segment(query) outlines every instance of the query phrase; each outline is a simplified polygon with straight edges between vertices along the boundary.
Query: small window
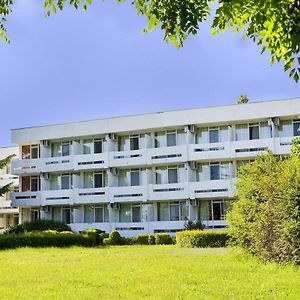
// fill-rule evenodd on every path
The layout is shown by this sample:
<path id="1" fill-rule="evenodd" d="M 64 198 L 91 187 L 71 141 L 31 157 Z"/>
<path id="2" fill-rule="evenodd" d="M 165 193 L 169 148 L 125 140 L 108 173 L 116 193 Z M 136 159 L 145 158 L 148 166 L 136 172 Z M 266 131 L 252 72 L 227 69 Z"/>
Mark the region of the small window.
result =
<path id="1" fill-rule="evenodd" d="M 104 185 L 103 174 L 101 173 L 95 173 L 94 176 L 94 187 L 97 188 L 102 188 Z"/>
<path id="2" fill-rule="evenodd" d="M 39 158 L 39 146 L 37 145 L 32 145 L 31 148 L 31 157 L 32 159 L 36 159 Z"/>
<path id="3" fill-rule="evenodd" d="M 131 136 L 130 139 L 130 150 L 139 150 L 139 136 Z"/>
<path id="4" fill-rule="evenodd" d="M 103 151 L 103 141 L 101 140 L 95 140 L 94 143 L 94 153 L 102 153 Z"/>
<path id="5" fill-rule="evenodd" d="M 138 186 L 140 185 L 140 181 L 139 170 L 131 170 L 130 175 L 131 182 L 131 186 Z"/>
<path id="6" fill-rule="evenodd" d="M 25 145 L 23 146 L 22 147 L 22 159 L 30 159 L 30 145 Z"/>
<path id="7" fill-rule="evenodd" d="M 259 138 L 259 125 L 257 124 L 250 124 L 249 127 L 249 136 L 250 140 L 260 139 Z"/>
<path id="8" fill-rule="evenodd" d="M 167 133 L 167 147 L 176 146 L 176 132 L 171 132 L 173 133 Z"/>
<path id="9" fill-rule="evenodd" d="M 22 183 L 22 192 L 25 192 L 30 191 L 30 176 L 24 176 L 21 181 Z"/>
<path id="10" fill-rule="evenodd" d="M 220 168 L 219 164 L 215 165 L 210 165 L 210 180 L 219 180 L 220 178 Z"/>
<path id="11" fill-rule="evenodd" d="M 219 141 L 219 132 L 218 128 L 212 128 L 214 129 L 209 129 L 209 142 L 212 143 L 218 143 Z"/>
<path id="12" fill-rule="evenodd" d="M 62 175 L 61 178 L 61 189 L 70 189 L 70 176 L 68 175 Z"/>
<path id="13" fill-rule="evenodd" d="M 68 143 L 64 144 L 62 144 L 62 156 L 69 156 L 70 154 L 70 144 Z"/>
<path id="14" fill-rule="evenodd" d="M 100 223 L 104 222 L 104 208 L 102 207 L 95 207 L 95 221 L 96 223 Z"/>
<path id="15" fill-rule="evenodd" d="M 39 189 L 39 178 L 36 176 L 32 177 L 31 178 L 31 191 L 38 191 Z"/>
<path id="16" fill-rule="evenodd" d="M 174 183 L 178 183 L 178 179 L 177 168 L 169 168 L 168 171 L 168 183 L 170 184 Z"/>
<path id="17" fill-rule="evenodd" d="M 71 212 L 70 208 L 62 208 L 62 222 L 66 224 L 70 224 L 71 222 Z"/>
<path id="18" fill-rule="evenodd" d="M 132 222 L 141 222 L 141 209 L 140 205 L 136 205 L 132 206 Z"/>
<path id="19" fill-rule="evenodd" d="M 180 217 L 179 212 L 179 203 L 171 203 L 170 206 L 170 221 L 179 221 Z"/>
<path id="20" fill-rule="evenodd" d="M 294 136 L 300 136 L 300 121 L 296 120 L 297 121 L 293 121 L 293 132 Z"/>

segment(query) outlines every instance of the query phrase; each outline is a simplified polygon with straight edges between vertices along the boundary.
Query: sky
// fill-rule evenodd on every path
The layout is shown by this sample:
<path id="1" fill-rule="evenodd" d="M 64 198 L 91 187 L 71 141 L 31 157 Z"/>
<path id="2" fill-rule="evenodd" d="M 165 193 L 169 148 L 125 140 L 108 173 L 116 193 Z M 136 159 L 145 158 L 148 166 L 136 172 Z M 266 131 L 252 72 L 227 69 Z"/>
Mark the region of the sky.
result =
<path id="1" fill-rule="evenodd" d="M 11 43 L 7 44 L 0 40 L 0 146 L 11 146 L 10 129 L 142 113 L 230 104 L 235 103 L 241 94 L 247 94 L 251 101 L 259 101 L 290 98 L 300 96 L 300 85 L 293 82 L 284 71 L 281 64 L 270 66 L 268 54 L 260 54 L 261 49 L 249 40 L 244 40 L 241 35 L 229 32 L 213 37 L 210 32 L 209 23 L 201 24 L 199 34 L 188 39 L 183 48 L 178 50 L 171 44 L 166 44 L 161 30 L 144 34 L 140 33 L 147 23 L 144 17 L 138 15 L 130 2 L 119 4 L 111 0 L 95 2 L 86 12 L 67 7 L 64 11 L 45 19 L 41 1 L 31 0 L 16 0 L 12 14 L 8 17 L 7 28 Z"/>

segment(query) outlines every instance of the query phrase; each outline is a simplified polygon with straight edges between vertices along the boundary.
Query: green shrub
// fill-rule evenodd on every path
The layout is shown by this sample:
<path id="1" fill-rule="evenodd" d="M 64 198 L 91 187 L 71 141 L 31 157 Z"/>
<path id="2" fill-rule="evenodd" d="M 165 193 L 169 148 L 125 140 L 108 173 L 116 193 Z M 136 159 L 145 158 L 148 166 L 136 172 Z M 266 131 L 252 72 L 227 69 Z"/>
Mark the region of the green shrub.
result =
<path id="1" fill-rule="evenodd" d="M 156 241 L 155 239 L 155 235 L 153 234 L 148 234 L 148 245 L 155 245 Z"/>
<path id="2" fill-rule="evenodd" d="M 123 245 L 133 245 L 137 244 L 137 238 L 135 237 L 124 237 L 122 238 L 123 242 Z"/>
<path id="3" fill-rule="evenodd" d="M 189 220 L 185 225 L 186 226 L 184 226 L 186 230 L 203 230 L 204 228 L 204 226 L 202 222 L 200 221 L 202 220 L 193 221 Z"/>
<path id="4" fill-rule="evenodd" d="M 82 230 L 81 234 L 86 235 L 95 239 L 95 243 L 98 245 L 103 245 L 103 239 L 109 235 L 104 235 L 104 231 L 97 229 L 87 229 L 83 231 Z"/>
<path id="5" fill-rule="evenodd" d="M 103 243 L 105 245 L 124 245 L 125 243 L 125 239 L 122 237 L 121 236 L 118 231 L 117 232 L 116 230 L 109 233 L 109 237 L 108 238 L 104 238 Z"/>
<path id="6" fill-rule="evenodd" d="M 7 249 L 23 247 L 64 247 L 75 246 L 91 247 L 96 246 L 94 238 L 89 236 L 76 233 L 68 232 L 51 232 L 30 232 L 22 234 L 16 234 L 14 233 L 10 234 L 0 235 L 0 249 Z"/>
<path id="7" fill-rule="evenodd" d="M 171 236 L 165 233 L 160 233 L 155 235 L 155 243 L 158 245 L 160 245 L 173 244 L 173 240 Z"/>
<path id="8" fill-rule="evenodd" d="M 71 228 L 67 225 L 63 223 L 55 221 L 49 220 L 35 220 L 37 221 L 29 222 L 24 222 L 24 223 L 9 227 L 9 229 L 4 233 L 11 234 L 13 233 L 18 234 L 24 233 L 26 232 L 39 231 L 54 230 L 59 232 L 66 231 L 71 231 Z"/>
<path id="9" fill-rule="evenodd" d="M 300 187 L 300 145 L 296 140 L 294 143 L 290 157 L 283 157 L 277 156 L 269 152 L 257 157 L 255 161 L 250 164 L 246 164 L 239 169 L 237 184 L 237 200 L 233 203 L 232 208 L 227 217 L 230 225 L 229 230 L 231 244 L 239 246 L 256 255 L 264 260 L 271 260 L 281 263 L 292 262 L 296 264 L 300 264 Z"/>
<path id="10" fill-rule="evenodd" d="M 199 247 L 203 248 L 208 247 L 225 247 L 227 244 L 228 239 L 228 235 L 226 231 L 199 230 L 195 230 L 193 231 L 181 231 L 176 233 L 176 245 L 180 246 L 181 247 Z"/>

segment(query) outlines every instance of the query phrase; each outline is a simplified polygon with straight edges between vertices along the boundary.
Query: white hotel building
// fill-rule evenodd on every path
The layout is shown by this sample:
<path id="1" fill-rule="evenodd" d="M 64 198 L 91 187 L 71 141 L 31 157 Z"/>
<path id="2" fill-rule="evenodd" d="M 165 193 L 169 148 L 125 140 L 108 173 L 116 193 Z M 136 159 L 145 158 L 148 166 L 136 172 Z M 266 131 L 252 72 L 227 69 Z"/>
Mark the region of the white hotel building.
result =
<path id="1" fill-rule="evenodd" d="M 289 154 L 293 137 L 299 135 L 300 99 L 272 101 L 145 114 L 130 116 L 18 129 L 12 130 L 12 142 L 19 145 L 21 159 L 12 161 L 13 174 L 20 176 L 20 191 L 12 195 L 12 205 L 20 208 L 20 222 L 41 218 L 57 220 L 69 224 L 73 230 L 78 231 L 88 228 L 98 228 L 108 232 L 115 229 L 125 236 L 132 236 L 140 233 L 173 232 L 184 227 L 187 220 L 202 220 L 207 227 L 217 228 L 226 227 L 225 215 L 235 195 L 234 185 L 238 167 L 242 164 L 254 159 L 256 155 L 268 149 L 277 154 Z"/>

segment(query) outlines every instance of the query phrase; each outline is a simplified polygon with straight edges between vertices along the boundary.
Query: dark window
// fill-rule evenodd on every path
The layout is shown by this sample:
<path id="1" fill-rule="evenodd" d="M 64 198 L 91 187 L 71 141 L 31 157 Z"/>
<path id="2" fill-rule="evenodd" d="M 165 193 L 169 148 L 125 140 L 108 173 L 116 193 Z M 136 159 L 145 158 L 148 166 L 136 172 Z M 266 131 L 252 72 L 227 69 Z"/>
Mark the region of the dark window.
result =
<path id="1" fill-rule="evenodd" d="M 102 140 L 95 140 L 94 143 L 94 153 L 102 153 L 103 151 L 103 144 Z"/>
<path id="2" fill-rule="evenodd" d="M 94 187 L 96 188 L 100 188 L 104 186 L 103 181 L 103 174 L 101 173 L 97 173 L 95 174 L 94 175 Z"/>
<path id="3" fill-rule="evenodd" d="M 100 222 L 98 223 L 104 222 L 104 216 L 103 218 L 104 213 L 104 209 L 101 207 L 95 207 L 95 222 Z"/>
<path id="4" fill-rule="evenodd" d="M 300 130 L 299 132 L 300 128 L 300 121 L 297 121 L 293 123 L 293 128 L 294 136 L 300 136 Z"/>
<path id="5" fill-rule="evenodd" d="M 69 156 L 70 154 L 70 144 L 62 144 L 62 156 Z"/>
<path id="6" fill-rule="evenodd" d="M 30 176 L 25 176 L 23 177 L 22 178 L 22 192 L 30 191 Z"/>
<path id="7" fill-rule="evenodd" d="M 39 189 L 39 178 L 37 177 L 31 177 L 31 191 L 38 191 Z"/>
<path id="8" fill-rule="evenodd" d="M 140 206 L 132 206 L 132 222 L 141 222 L 141 211 Z"/>
<path id="9" fill-rule="evenodd" d="M 134 170 L 133 172 L 133 169 L 130 173 L 131 179 L 131 186 L 138 186 L 140 185 L 139 170 Z"/>
<path id="10" fill-rule="evenodd" d="M 176 146 L 176 133 L 167 133 L 167 147 Z"/>
<path id="11" fill-rule="evenodd" d="M 178 183 L 178 180 L 177 169 L 168 169 L 168 183 Z"/>
<path id="12" fill-rule="evenodd" d="M 137 136 L 135 137 L 130 137 L 130 150 L 139 150 L 139 137 Z"/>
<path id="13" fill-rule="evenodd" d="M 179 204 L 170 204 L 170 221 L 178 221 L 179 219 Z"/>
<path id="14" fill-rule="evenodd" d="M 211 130 L 213 129 L 209 130 L 209 142 L 212 143 L 218 143 L 219 141 L 219 131 L 220 130 L 216 129 Z"/>
<path id="15" fill-rule="evenodd" d="M 39 151 L 38 151 L 39 149 L 37 145 L 33 146 L 31 148 L 31 157 L 32 159 L 36 159 L 39 158 Z"/>
<path id="16" fill-rule="evenodd" d="M 70 224 L 71 222 L 71 215 L 70 208 L 66 208 L 68 209 L 62 209 L 62 222 L 66 224 Z"/>
<path id="17" fill-rule="evenodd" d="M 68 175 L 62 175 L 61 178 L 61 189 L 70 189 L 70 176 Z"/>
<path id="18" fill-rule="evenodd" d="M 259 139 L 259 125 L 250 125 L 249 130 L 249 136 L 250 140 Z"/>
<path id="19" fill-rule="evenodd" d="M 220 166 L 218 165 L 210 165 L 210 180 L 219 180 L 220 178 Z"/>

